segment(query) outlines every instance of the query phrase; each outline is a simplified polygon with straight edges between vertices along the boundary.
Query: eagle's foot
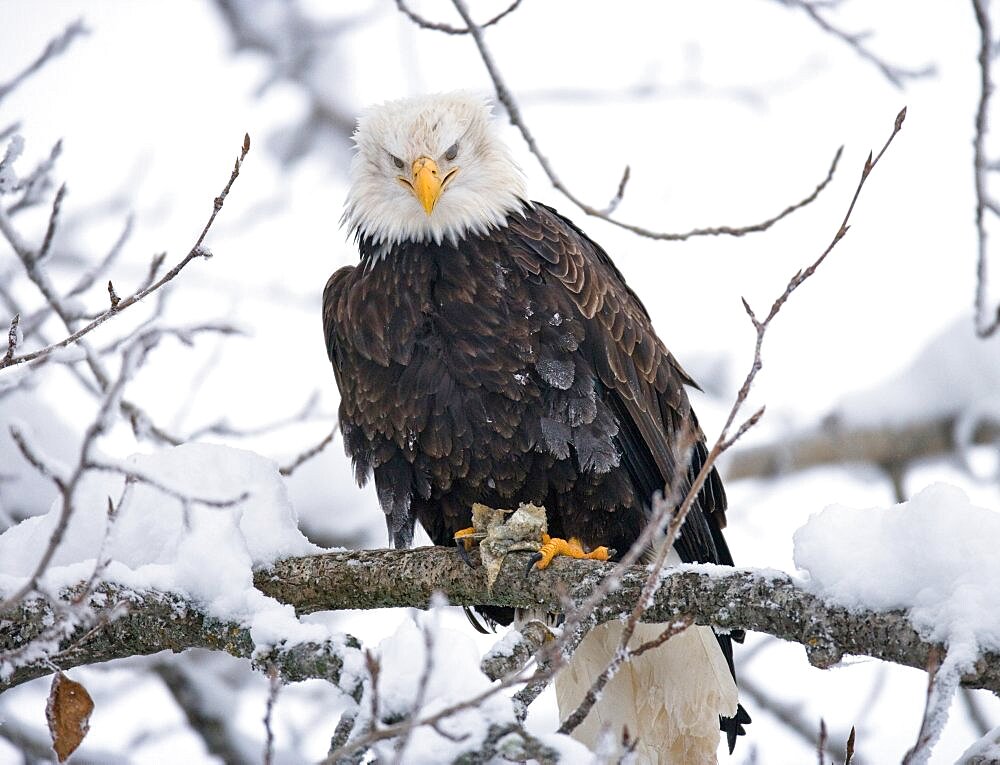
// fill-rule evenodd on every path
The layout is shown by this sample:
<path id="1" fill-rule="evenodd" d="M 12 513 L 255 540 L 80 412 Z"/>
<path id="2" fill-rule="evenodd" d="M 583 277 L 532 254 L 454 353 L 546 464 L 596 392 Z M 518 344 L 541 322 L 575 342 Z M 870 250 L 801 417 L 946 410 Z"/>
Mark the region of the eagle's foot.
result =
<path id="1" fill-rule="evenodd" d="M 527 570 L 528 573 L 533 569 L 541 570 L 549 566 L 555 557 L 560 555 L 580 559 L 608 561 L 612 555 L 606 546 L 600 546 L 588 552 L 584 550 L 581 542 L 577 539 L 572 537 L 567 540 L 561 538 L 551 537 L 547 534 L 542 534 L 542 545 L 538 552 L 531 557 Z"/>
<path id="2" fill-rule="evenodd" d="M 477 533 L 475 527 L 469 527 L 455 532 L 453 538 L 460 556 L 467 565 L 474 568 L 474 564 L 471 559 L 469 554 L 476 542 L 485 537 L 485 533 Z"/>

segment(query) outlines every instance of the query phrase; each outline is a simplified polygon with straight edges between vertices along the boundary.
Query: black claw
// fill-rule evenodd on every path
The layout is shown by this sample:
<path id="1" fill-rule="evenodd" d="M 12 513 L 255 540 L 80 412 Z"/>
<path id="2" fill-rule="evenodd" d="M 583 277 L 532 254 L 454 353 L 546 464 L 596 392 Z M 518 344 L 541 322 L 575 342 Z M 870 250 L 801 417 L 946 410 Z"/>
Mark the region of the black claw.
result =
<path id="1" fill-rule="evenodd" d="M 536 563 L 542 560 L 544 556 L 542 553 L 534 553 L 529 560 L 529 562 L 524 572 L 524 576 L 528 576 L 534 568 Z"/>
<path id="2" fill-rule="evenodd" d="M 471 568 L 475 567 L 469 555 L 469 551 L 465 543 L 465 538 L 457 538 L 454 540 L 460 556 L 465 563 Z"/>

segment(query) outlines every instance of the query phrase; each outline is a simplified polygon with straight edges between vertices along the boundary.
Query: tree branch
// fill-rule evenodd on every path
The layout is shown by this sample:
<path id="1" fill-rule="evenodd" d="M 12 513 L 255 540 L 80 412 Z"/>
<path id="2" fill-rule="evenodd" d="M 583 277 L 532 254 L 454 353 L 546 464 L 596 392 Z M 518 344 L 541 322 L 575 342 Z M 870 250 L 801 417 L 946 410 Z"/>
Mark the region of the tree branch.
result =
<path id="1" fill-rule="evenodd" d="M 565 602 L 581 603 L 613 565 L 557 558 L 547 570 L 524 575 L 525 556 L 506 562 L 491 592 L 482 569 L 470 569 L 449 547 L 405 550 L 366 550 L 287 559 L 255 575 L 256 586 L 264 593 L 295 607 L 301 614 L 327 610 L 397 607 L 428 607 L 435 592 L 441 591 L 453 605 L 487 604 L 563 611 Z M 697 623 L 728 629 L 751 629 L 805 645 L 811 663 L 826 669 L 847 654 L 864 655 L 925 670 L 932 651 L 943 648 L 923 640 L 902 612 L 855 612 L 825 603 L 782 573 L 701 566 L 680 568 L 664 575 L 662 584 L 642 620 L 666 623 L 686 614 Z M 107 583 L 98 588 L 93 608 L 97 614 L 127 605 L 126 615 L 92 629 L 83 640 L 77 634 L 61 640 L 61 652 L 45 662 L 18 668 L 0 683 L 0 691 L 51 672 L 54 665 L 63 669 L 130 656 L 202 647 L 249 659 L 255 648 L 246 627 L 213 619 L 180 595 L 137 591 Z M 281 647 L 255 660 L 260 667 L 273 662 L 285 680 L 321 677 L 338 682 L 344 645 Z M 0 653 L 19 646 L 41 632 L 53 613 L 53 606 L 33 599 L 0 616 Z M 648 575 L 641 565 L 626 570 L 617 589 L 608 596 L 596 616 L 603 621 L 630 613 Z M 962 681 L 965 686 L 1000 692 L 1000 654 L 988 653 Z"/>
<path id="2" fill-rule="evenodd" d="M 467 25 L 466 29 L 473 38 L 494 87 L 498 101 L 505 107 L 511 122 L 520 132 L 529 149 L 554 187 L 588 215 L 599 218 L 638 235 L 656 240 L 683 241 L 696 236 L 717 236 L 721 235 L 738 236 L 765 231 L 779 221 L 815 200 L 819 194 L 831 181 L 842 153 L 843 146 L 837 150 L 825 179 L 819 183 L 812 193 L 765 221 L 740 227 L 722 226 L 699 228 L 680 233 L 672 232 L 660 232 L 623 222 L 611 216 L 608 207 L 613 211 L 620 199 L 618 194 L 612 199 L 612 204 L 602 210 L 583 201 L 572 192 L 560 178 L 547 158 L 542 152 L 522 116 L 518 105 L 503 79 L 482 34 L 483 26 L 474 22 L 464 0 L 452 0 L 453 4 Z M 623 193 L 624 180 L 619 186 L 619 194 Z M 419 25 L 429 26 L 428 22 Z"/>
<path id="3" fill-rule="evenodd" d="M 128 657 L 148 655 L 167 650 L 178 652 L 191 648 L 205 648 L 252 660 L 259 670 L 273 664 L 284 681 L 298 681 L 310 678 L 321 678 L 333 683 L 357 700 L 360 696 L 360 688 L 351 677 L 341 687 L 341 672 L 346 655 L 360 648 L 360 644 L 349 635 L 341 642 L 329 641 L 322 644 L 303 643 L 287 647 L 277 646 L 268 651 L 260 651 L 251 637 L 249 628 L 240 623 L 223 621 L 210 616 L 194 603 L 179 594 L 137 590 L 105 582 L 90 597 L 90 607 L 98 614 L 109 615 L 95 628 L 81 630 L 61 640 L 58 652 L 35 663 L 23 664 L 6 675 L 0 663 L 0 692 L 30 680 L 50 674 L 56 668 L 65 669 Z M 39 599 L 31 599 L 0 615 L 0 656 L 34 639 L 57 617 L 53 604 Z M 77 597 L 83 585 L 63 591 L 62 598 L 68 602 Z M 116 610 L 123 615 L 114 617 Z"/>
<path id="4" fill-rule="evenodd" d="M 952 415 L 925 421 L 905 424 L 864 427 L 843 427 L 834 421 L 815 428 L 782 436 L 773 443 L 744 447 L 733 451 L 724 466 L 724 475 L 730 480 L 786 474 L 822 465 L 862 462 L 884 466 L 902 466 L 919 459 L 954 453 L 959 446 L 955 437 L 957 418 Z M 988 444 L 1000 441 L 1000 425 L 989 422 L 981 422 L 970 438 L 973 444 Z"/>

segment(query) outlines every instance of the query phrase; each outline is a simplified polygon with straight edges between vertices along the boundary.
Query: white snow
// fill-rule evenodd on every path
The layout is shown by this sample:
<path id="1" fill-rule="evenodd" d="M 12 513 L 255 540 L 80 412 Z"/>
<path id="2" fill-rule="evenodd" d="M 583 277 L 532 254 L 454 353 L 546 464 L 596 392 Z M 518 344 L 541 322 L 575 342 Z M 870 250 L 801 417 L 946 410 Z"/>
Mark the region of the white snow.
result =
<path id="1" fill-rule="evenodd" d="M 4 156 L 0 163 L 0 195 L 11 192 L 18 183 L 18 179 L 13 167 L 13 165 L 23 152 L 24 148 L 24 138 L 19 134 L 14 134 L 10 139 Z"/>
<path id="2" fill-rule="evenodd" d="M 193 599 L 214 616 L 248 625 L 257 645 L 325 639 L 332 635 L 321 625 L 300 623 L 292 608 L 267 597 L 253 587 L 253 569 L 284 557 L 320 552 L 298 530 L 297 521 L 275 463 L 251 452 L 215 445 L 190 443 L 151 455 L 135 455 L 122 465 L 192 499 L 183 501 L 143 482 L 136 483 L 120 510 L 102 554 L 110 558 L 104 579 L 136 588 L 178 592 Z M 74 496 L 75 509 L 65 536 L 42 582 L 46 588 L 59 588 L 87 578 L 92 572 L 104 538 L 108 498 L 117 503 L 122 495 L 123 477 L 114 473 L 89 472 L 81 482 Z M 62 502 L 57 498 L 48 514 L 30 518 L 0 534 L 0 591 L 12 591 L 33 571 L 57 522 Z M 222 500 L 245 494 L 247 498 L 227 507 L 211 507 L 197 499 Z"/>
<path id="3" fill-rule="evenodd" d="M 947 722 L 949 707 L 962 672 L 968 670 L 984 650 L 1000 650 L 1000 560 L 1000 513 L 973 505 L 963 491 L 946 483 L 932 484 L 910 500 L 888 508 L 855 509 L 833 504 L 814 516 L 794 534 L 794 563 L 808 574 L 808 587 L 826 599 L 849 608 L 882 610 L 905 609 L 912 623 L 926 640 L 943 643 L 948 649 L 937 675 L 927 718 L 927 729 L 933 746 Z M 921 764 L 929 760 L 931 749 L 930 745 L 912 760 Z"/>
<path id="4" fill-rule="evenodd" d="M 1000 726 L 997 726 L 971 745 L 960 757 L 958 761 L 966 765 L 987 765 L 1000 761 Z"/>
<path id="5" fill-rule="evenodd" d="M 833 504 L 809 519 L 794 535 L 794 563 L 808 575 L 808 586 L 819 595 L 849 608 L 908 609 L 910 620 L 926 639 L 947 643 L 951 652 L 960 651 L 971 659 L 979 649 L 1000 649 L 1000 546 L 1000 512 L 974 506 L 962 490 L 942 482 L 928 487 L 908 501 L 888 508 L 851 508 Z"/>
<path id="6" fill-rule="evenodd" d="M 379 683 L 380 715 L 383 720 L 397 720 L 410 715 L 426 665 L 427 654 L 424 629 L 429 634 L 432 661 L 423 705 L 418 718 L 425 718 L 446 708 L 474 697 L 491 686 L 491 681 L 480 671 L 480 653 L 469 634 L 441 627 L 437 609 L 418 616 L 420 626 L 408 617 L 391 636 L 380 641 L 377 652 L 380 664 Z M 438 727 L 453 736 L 464 737 L 454 742 L 427 726 L 414 728 L 403 761 L 414 765 L 451 762 L 463 753 L 477 750 L 493 724 L 506 724 L 515 722 L 510 698 L 500 691 L 477 705 L 441 720 Z M 393 743 L 388 743 L 378 750 L 386 762 L 393 761 Z"/>

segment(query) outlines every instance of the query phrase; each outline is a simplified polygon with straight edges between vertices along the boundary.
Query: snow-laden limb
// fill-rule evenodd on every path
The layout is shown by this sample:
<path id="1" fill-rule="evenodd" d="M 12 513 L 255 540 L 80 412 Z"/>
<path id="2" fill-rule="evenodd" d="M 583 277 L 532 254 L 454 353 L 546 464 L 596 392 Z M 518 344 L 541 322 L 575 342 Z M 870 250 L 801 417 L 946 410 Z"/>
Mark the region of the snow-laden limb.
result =
<path id="1" fill-rule="evenodd" d="M 290 682 L 319 677 L 334 684 L 356 699 L 361 693 L 355 669 L 360 644 L 352 637 L 344 635 L 317 642 L 301 642 L 260 651 L 249 628 L 237 621 L 215 618 L 182 595 L 151 590 L 142 591 L 115 584 L 103 584 L 91 595 L 89 604 L 98 615 L 108 615 L 93 628 L 79 630 L 60 640 L 57 652 L 44 654 L 0 674 L 0 692 L 33 679 L 51 674 L 56 666 L 65 669 L 128 657 L 148 655 L 167 650 L 177 652 L 192 648 L 205 648 L 252 660 L 257 668 L 275 667 L 283 679 Z M 52 603 L 41 599 L 31 599 L 13 610 L 0 615 L 0 656 L 30 642 L 43 633 L 59 615 Z M 77 594 L 77 588 L 69 588 L 60 594 L 66 602 Z"/>
<path id="2" fill-rule="evenodd" d="M 852 609 L 906 609 L 908 618 L 924 638 L 944 646 L 940 656 L 931 654 L 928 668 L 930 675 L 926 711 L 917 744 L 903 762 L 924 763 L 945 724 L 952 699 L 962 674 L 972 670 L 984 652 L 1000 648 L 1000 593 L 995 586 L 1000 579 L 1000 558 L 996 553 L 1000 540 L 1000 513 L 974 506 L 959 488 L 937 483 L 895 507 L 857 509 L 831 505 L 795 533 L 795 562 L 811 575 L 807 586 L 833 603 Z"/>
<path id="3" fill-rule="evenodd" d="M 257 587 L 278 600 L 292 605 L 301 613 L 351 608 L 428 607 L 435 592 L 444 593 L 453 605 L 487 604 L 561 611 L 565 601 L 581 602 L 613 567 L 609 564 L 557 558 L 547 570 L 524 575 L 527 554 L 511 554 L 491 592 L 482 569 L 470 569 L 451 548 L 427 547 L 408 550 L 369 550 L 335 553 L 284 560 L 256 574 Z M 643 620 L 665 623 L 687 613 L 695 622 L 730 629 L 751 629 L 805 645 L 812 664 L 829 668 L 847 654 L 865 655 L 924 670 L 935 642 L 924 639 L 902 609 L 848 608 L 828 601 L 784 572 L 683 564 L 667 572 Z M 630 612 L 648 574 L 643 566 L 631 567 L 595 614 L 598 621 L 617 618 Z M 962 676 L 963 685 L 1000 691 L 1000 652 L 993 646 Z"/>
<path id="4" fill-rule="evenodd" d="M 89 471 L 79 480 L 72 498 L 74 509 L 44 571 L 37 575 L 39 557 L 63 517 L 61 498 L 48 514 L 28 519 L 0 535 L 0 594 L 20 591 L 35 576 L 39 593 L 60 593 L 59 598 L 29 600 L 0 616 L 0 689 L 62 668 L 162 650 L 207 647 L 255 659 L 263 668 L 272 662 L 286 679 L 339 678 L 345 659 L 353 672 L 361 663 L 356 642 L 319 625 L 299 622 L 291 608 L 264 595 L 254 587 L 253 569 L 288 555 L 319 552 L 302 535 L 275 463 L 249 452 L 214 445 L 190 444 L 153 454 L 133 456 L 115 472 Z M 120 502 L 111 535 L 105 535 L 107 498 L 120 496 L 128 480 L 129 502 Z M 74 600 L 82 597 L 86 617 L 68 623 L 64 615 Z M 106 584 L 91 594 L 85 584 L 99 566 Z M 355 694 L 358 681 L 353 673 L 341 686 Z"/>

